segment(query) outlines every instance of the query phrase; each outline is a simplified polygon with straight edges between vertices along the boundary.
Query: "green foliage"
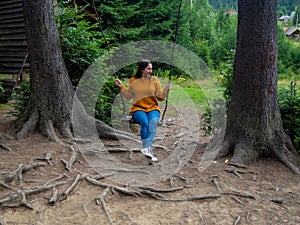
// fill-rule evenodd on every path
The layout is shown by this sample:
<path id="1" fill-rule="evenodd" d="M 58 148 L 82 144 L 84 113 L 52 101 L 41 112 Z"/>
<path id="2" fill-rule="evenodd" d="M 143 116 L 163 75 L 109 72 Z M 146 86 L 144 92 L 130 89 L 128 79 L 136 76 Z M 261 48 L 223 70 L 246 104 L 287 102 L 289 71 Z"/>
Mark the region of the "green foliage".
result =
<path id="1" fill-rule="evenodd" d="M 226 9 L 233 9 L 231 8 L 237 9 L 238 7 L 238 0 L 209 0 L 210 3 L 216 10 L 222 8 L 222 7 Z M 300 1 L 298 0 L 278 0 L 277 3 L 278 7 L 278 11 L 281 12 L 283 11 L 286 16 L 286 12 L 289 12 L 293 10 L 295 6 L 300 4 Z"/>
<path id="2" fill-rule="evenodd" d="M 223 95 L 225 99 L 227 108 L 229 107 L 231 99 L 233 87 L 233 67 L 234 55 L 234 51 L 227 51 L 227 54 L 226 61 L 221 62 L 219 67 L 217 71 L 215 72 L 218 74 L 216 78 L 218 82 L 222 88 L 223 92 Z"/>
<path id="3" fill-rule="evenodd" d="M 110 45 L 118 45 L 130 42 L 131 41 L 138 41 L 137 37 L 141 36 L 144 31 L 148 28 L 142 17 L 145 16 L 143 12 L 143 1 L 135 1 L 113 0 L 115 1 L 107 0 L 95 0 L 95 4 L 99 12 L 100 12 L 102 25 L 105 31 L 106 36 L 108 37 L 108 41 Z"/>
<path id="4" fill-rule="evenodd" d="M 204 108 L 204 112 L 201 116 L 202 119 L 204 123 L 204 124 L 202 128 L 203 131 L 204 129 L 205 135 L 209 135 L 213 133 L 211 132 L 217 132 L 221 129 L 222 129 L 223 124 L 225 124 L 226 117 L 224 117 L 224 111 L 223 113 L 224 107 L 224 101 L 222 98 L 218 98 L 214 101 L 209 105 L 208 105 Z"/>
<path id="5" fill-rule="evenodd" d="M 283 125 L 285 130 L 292 140 L 295 148 L 300 154 L 300 94 L 297 93 L 296 85 L 296 81 L 291 81 L 287 89 L 282 87 L 279 92 L 279 101 L 282 118 Z"/>
<path id="6" fill-rule="evenodd" d="M 95 118 L 100 120 L 105 123 L 111 126 L 112 124 L 111 115 L 113 104 L 117 94 L 118 94 L 118 89 L 115 85 L 114 80 L 114 78 L 111 78 L 104 84 L 103 88 L 102 88 L 96 103 L 95 112 Z"/>
<path id="7" fill-rule="evenodd" d="M 74 7 L 70 7 L 63 4 L 59 4 L 58 6 L 60 10 L 57 16 L 57 21 L 59 28 L 61 38 L 62 42 L 62 48 L 64 60 L 70 77 L 72 81 L 73 85 L 76 85 L 79 81 L 84 72 L 90 64 L 102 55 L 106 51 L 101 47 L 104 41 L 100 31 L 98 29 L 98 23 L 92 23 L 84 12 L 84 7 L 77 7 L 76 3 Z"/>
<path id="8" fill-rule="evenodd" d="M 292 20 L 293 25 L 298 26 L 300 22 L 299 20 L 300 20 L 299 16 L 300 18 L 300 2 L 299 5 L 296 6 L 294 10 L 295 12 L 295 16 L 293 18 L 293 22 Z"/>
<path id="9" fill-rule="evenodd" d="M 24 116 L 25 110 L 28 104 L 28 102 L 30 95 L 30 83 L 31 82 L 27 81 L 21 84 L 20 88 L 16 89 L 13 93 L 11 97 L 11 98 L 13 101 L 12 105 L 14 109 L 13 112 L 13 113 L 17 118 L 21 118 Z"/>
<path id="10" fill-rule="evenodd" d="M 0 81 L 0 93 L 3 93 L 5 91 L 3 87 L 2 88 L 2 83 Z"/>
<path id="11" fill-rule="evenodd" d="M 299 44 L 296 42 L 287 38 L 286 37 L 284 30 L 284 28 L 279 23 L 278 30 L 278 72 L 279 76 L 283 76 L 291 78 L 291 77 L 296 76 L 300 73 L 300 51 Z"/>
<path id="12" fill-rule="evenodd" d="M 0 81 L 0 103 L 6 103 L 7 101 L 7 100 L 4 88 L 3 89 L 2 84 Z"/>
<path id="13" fill-rule="evenodd" d="M 218 68 L 222 62 L 227 61 L 230 56 L 232 61 L 233 60 L 233 56 L 235 55 L 231 53 L 234 52 L 236 45 L 236 40 L 237 20 L 237 16 L 221 15 L 221 14 L 225 12 L 220 10 L 216 19 L 216 25 L 214 38 L 210 44 L 211 46 L 211 51 L 210 55 L 213 62 L 213 67 Z"/>
<path id="14" fill-rule="evenodd" d="M 232 16 L 226 13 L 227 9 L 237 8 L 237 0 L 217 1 L 197 0 L 195 1 L 183 1 L 179 26 L 177 43 L 190 49 L 205 61 L 207 65 L 214 69 L 217 78 L 223 89 L 226 102 L 229 106 L 232 90 L 233 58 L 235 52 L 237 20 L 237 15 Z M 101 23 L 105 32 L 106 40 L 110 47 L 116 47 L 134 41 L 152 39 L 174 41 L 175 26 L 179 1 L 163 0 L 159 1 L 155 0 L 117 0 L 113 1 L 107 0 L 94 0 L 101 17 Z M 87 67 L 106 51 L 108 47 L 100 32 L 99 24 L 83 13 L 84 7 L 79 7 L 71 1 L 60 1 L 57 20 L 62 40 L 63 53 L 67 68 L 75 86 Z M 278 65 L 279 73 L 283 76 L 290 77 L 300 72 L 300 48 L 286 38 L 283 28 L 280 28 L 278 36 L 279 42 L 279 58 Z M 92 113 L 95 110 L 96 117 L 110 124 L 110 112 L 112 103 L 118 90 L 115 90 L 113 82 L 108 81 L 98 97 L 96 109 L 89 109 Z M 175 68 L 172 78 L 172 82 L 193 87 L 184 74 Z M 119 71 L 118 77 L 131 77 L 136 69 L 132 66 Z M 159 76 L 168 78 L 169 66 L 159 65 Z M 290 10 L 290 1 L 279 1 L 279 5 L 286 5 Z"/>

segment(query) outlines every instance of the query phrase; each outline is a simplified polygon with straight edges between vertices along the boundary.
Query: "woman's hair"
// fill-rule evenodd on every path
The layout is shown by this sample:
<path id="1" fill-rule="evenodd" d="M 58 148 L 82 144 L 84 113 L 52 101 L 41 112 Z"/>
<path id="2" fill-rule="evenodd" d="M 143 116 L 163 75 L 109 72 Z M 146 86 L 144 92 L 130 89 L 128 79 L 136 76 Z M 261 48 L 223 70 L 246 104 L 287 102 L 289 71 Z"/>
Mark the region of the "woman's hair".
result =
<path id="1" fill-rule="evenodd" d="M 137 71 L 135 75 L 135 78 L 141 78 L 142 76 L 142 71 L 150 64 L 152 64 L 151 60 L 143 60 L 138 63 L 138 67 Z"/>

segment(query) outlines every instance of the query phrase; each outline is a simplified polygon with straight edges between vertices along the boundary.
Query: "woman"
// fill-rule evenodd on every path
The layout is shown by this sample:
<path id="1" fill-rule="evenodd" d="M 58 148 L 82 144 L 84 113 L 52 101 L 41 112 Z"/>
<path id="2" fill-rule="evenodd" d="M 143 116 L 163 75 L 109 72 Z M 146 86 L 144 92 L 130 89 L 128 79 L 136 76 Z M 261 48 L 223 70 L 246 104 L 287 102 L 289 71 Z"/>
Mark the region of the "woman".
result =
<path id="1" fill-rule="evenodd" d="M 158 78 L 152 75 L 152 62 L 149 60 L 144 60 L 139 63 L 137 71 L 134 77 L 130 79 L 128 87 L 124 86 L 120 80 L 118 79 L 115 80 L 115 84 L 119 87 L 122 94 L 126 99 L 133 99 L 131 109 L 129 113 L 132 117 L 134 121 L 140 125 L 140 134 L 142 141 L 142 148 L 141 152 L 145 155 L 151 158 L 152 161 L 158 161 L 157 157 L 155 157 L 152 150 L 152 146 L 156 133 L 157 125 L 159 121 L 160 117 L 160 110 L 158 105 L 158 101 L 164 100 L 167 96 L 170 89 L 170 81 L 163 90 Z"/>

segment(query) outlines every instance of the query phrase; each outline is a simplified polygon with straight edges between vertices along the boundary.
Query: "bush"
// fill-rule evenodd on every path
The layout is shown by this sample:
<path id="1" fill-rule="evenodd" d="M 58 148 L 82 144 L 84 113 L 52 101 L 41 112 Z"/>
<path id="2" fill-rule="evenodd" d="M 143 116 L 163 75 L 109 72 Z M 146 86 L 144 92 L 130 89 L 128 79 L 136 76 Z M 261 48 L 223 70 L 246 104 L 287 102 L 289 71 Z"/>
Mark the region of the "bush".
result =
<path id="1" fill-rule="evenodd" d="M 6 103 L 7 102 L 5 94 L 5 91 L 3 87 L 2 88 L 2 84 L 0 81 L 0 103 Z"/>
<path id="2" fill-rule="evenodd" d="M 107 51 L 100 47 L 105 43 L 97 23 L 92 24 L 88 19 L 86 13 L 84 13 L 84 7 L 77 7 L 77 4 L 75 7 L 65 6 L 63 3 L 58 5 L 60 10 L 57 16 L 57 21 L 60 33 L 61 40 L 62 44 L 62 48 L 63 56 L 69 75 L 74 86 L 76 86 L 84 72 L 90 65 L 92 63 L 103 54 Z"/>
<path id="3" fill-rule="evenodd" d="M 118 89 L 115 85 L 114 80 L 114 78 L 110 78 L 104 85 L 100 93 L 96 103 L 95 112 L 95 118 L 100 120 L 105 123 L 111 126 L 112 124 L 111 118 L 112 106 L 118 93 Z"/>
<path id="4" fill-rule="evenodd" d="M 286 132 L 290 137 L 291 138 L 295 148 L 300 154 L 300 96 L 297 92 L 296 86 L 296 82 L 292 80 L 287 88 L 282 87 L 279 91 L 279 97 L 278 95 L 280 108 L 282 118 L 283 126 Z"/>
<path id="5" fill-rule="evenodd" d="M 13 93 L 11 97 L 11 98 L 13 101 L 12 105 L 14 109 L 13 114 L 19 118 L 23 117 L 27 106 L 30 95 L 30 83 L 31 82 L 27 81 L 21 84 L 20 88 L 16 89 Z"/>
<path id="6" fill-rule="evenodd" d="M 0 93 L 3 93 L 4 92 L 4 88 L 2 87 L 2 83 L 0 81 Z"/>

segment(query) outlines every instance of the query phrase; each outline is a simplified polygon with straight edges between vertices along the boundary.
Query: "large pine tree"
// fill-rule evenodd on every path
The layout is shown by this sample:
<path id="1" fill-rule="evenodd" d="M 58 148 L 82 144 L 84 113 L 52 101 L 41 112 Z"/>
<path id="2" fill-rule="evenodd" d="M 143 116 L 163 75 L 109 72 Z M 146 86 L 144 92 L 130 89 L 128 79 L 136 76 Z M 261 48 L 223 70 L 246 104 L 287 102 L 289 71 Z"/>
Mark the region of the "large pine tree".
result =
<path id="1" fill-rule="evenodd" d="M 284 131 L 282 124 L 277 97 L 277 31 L 276 0 L 239 0 L 238 28 L 237 37 L 237 45 L 234 66 L 233 89 L 232 99 L 228 115 L 227 129 L 224 140 L 218 156 L 225 156 L 230 153 L 234 153 L 231 162 L 237 164 L 248 164 L 256 160 L 261 156 L 274 157 L 283 162 L 295 172 L 300 174 L 300 158 L 293 147 L 290 139 Z"/>
<path id="2" fill-rule="evenodd" d="M 23 0 L 25 25 L 28 44 L 28 50 L 30 62 L 30 96 L 27 108 L 23 118 L 21 118 L 20 128 L 17 134 L 17 138 L 23 138 L 34 130 L 39 130 L 42 134 L 55 141 L 60 141 L 55 131 L 58 130 L 63 137 L 69 139 L 73 138 L 72 130 L 73 122 L 71 116 L 75 92 L 69 78 L 68 73 L 63 60 L 59 37 L 54 15 L 54 10 L 52 0 L 42 0 L 38 1 L 32 0 Z M 88 116 L 84 109 L 80 110 L 81 115 L 76 115 L 76 118 L 83 119 L 87 123 L 95 124 L 100 137 L 115 138 L 119 135 L 129 135 L 121 131 L 117 131 L 108 126 L 100 121 L 95 121 L 93 117 Z M 76 107 L 83 107 L 79 102 Z"/>

